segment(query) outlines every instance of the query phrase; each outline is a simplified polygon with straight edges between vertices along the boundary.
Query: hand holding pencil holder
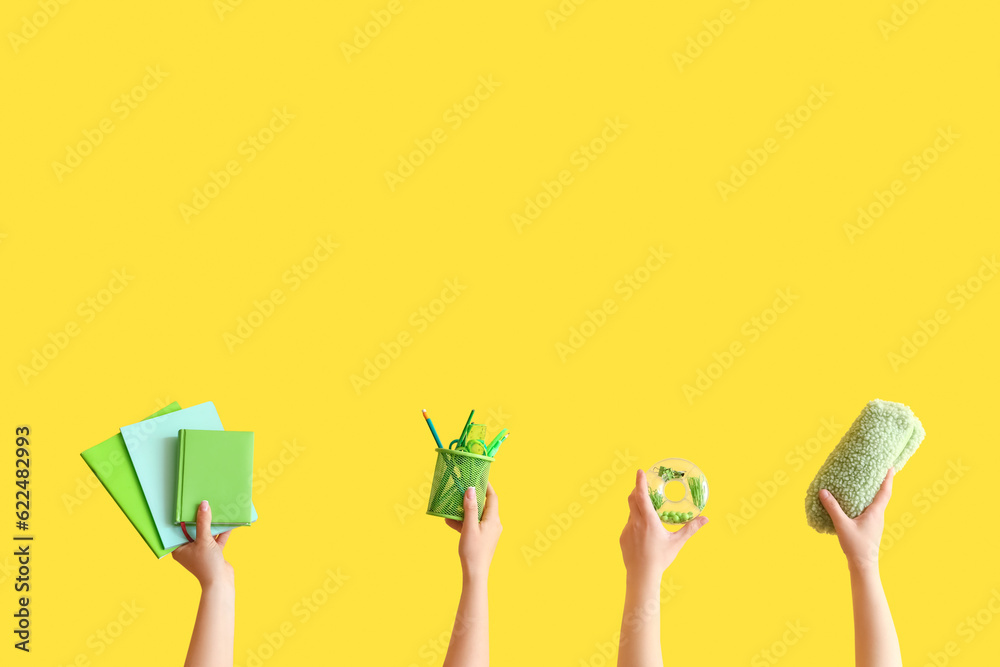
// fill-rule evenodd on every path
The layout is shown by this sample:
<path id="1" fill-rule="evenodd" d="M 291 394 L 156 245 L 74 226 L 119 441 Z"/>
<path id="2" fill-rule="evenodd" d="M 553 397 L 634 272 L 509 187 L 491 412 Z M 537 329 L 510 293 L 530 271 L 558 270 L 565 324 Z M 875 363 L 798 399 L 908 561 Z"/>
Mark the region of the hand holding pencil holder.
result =
<path id="1" fill-rule="evenodd" d="M 430 491 L 427 514 L 464 521 L 464 494 L 470 486 L 475 488 L 478 508 L 478 520 L 482 519 L 491 464 L 495 459 L 488 456 L 439 447 L 435 450 L 438 456 Z"/>
<path id="2" fill-rule="evenodd" d="M 423 415 L 438 446 L 436 450 L 438 456 L 429 496 L 427 514 L 462 521 L 464 520 L 464 497 L 468 488 L 475 488 L 478 512 L 476 520 L 481 520 L 483 515 L 490 469 L 496 453 L 508 434 L 507 429 L 502 429 L 487 445 L 486 440 L 486 425 L 472 423 L 475 410 L 471 411 L 460 436 L 445 448 L 425 409 Z"/>

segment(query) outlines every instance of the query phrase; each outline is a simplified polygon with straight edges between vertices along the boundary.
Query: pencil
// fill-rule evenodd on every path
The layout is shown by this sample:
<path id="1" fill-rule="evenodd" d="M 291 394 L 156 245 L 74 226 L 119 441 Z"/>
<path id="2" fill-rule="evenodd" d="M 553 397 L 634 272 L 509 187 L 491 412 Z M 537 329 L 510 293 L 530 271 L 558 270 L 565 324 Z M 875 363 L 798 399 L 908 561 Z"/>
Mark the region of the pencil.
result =
<path id="1" fill-rule="evenodd" d="M 431 420 L 427 414 L 426 408 L 421 411 L 431 432 L 435 440 L 438 447 L 443 449 L 443 445 L 435 429 Z"/>

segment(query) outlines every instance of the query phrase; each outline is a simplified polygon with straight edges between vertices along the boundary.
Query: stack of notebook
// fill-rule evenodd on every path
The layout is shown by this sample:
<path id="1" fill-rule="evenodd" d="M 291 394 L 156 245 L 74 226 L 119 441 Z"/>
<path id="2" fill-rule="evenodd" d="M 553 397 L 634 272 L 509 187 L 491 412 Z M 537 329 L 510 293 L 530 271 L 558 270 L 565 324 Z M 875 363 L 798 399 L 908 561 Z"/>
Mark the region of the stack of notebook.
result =
<path id="1" fill-rule="evenodd" d="M 212 533 L 217 534 L 240 525 L 249 525 L 258 519 L 251 500 L 253 447 L 253 432 L 224 430 L 214 405 L 209 401 L 184 410 L 175 402 L 137 423 L 121 427 L 119 433 L 80 454 L 158 559 L 188 541 L 185 530 L 194 538 L 197 508 L 202 500 L 209 500 L 212 512 Z"/>

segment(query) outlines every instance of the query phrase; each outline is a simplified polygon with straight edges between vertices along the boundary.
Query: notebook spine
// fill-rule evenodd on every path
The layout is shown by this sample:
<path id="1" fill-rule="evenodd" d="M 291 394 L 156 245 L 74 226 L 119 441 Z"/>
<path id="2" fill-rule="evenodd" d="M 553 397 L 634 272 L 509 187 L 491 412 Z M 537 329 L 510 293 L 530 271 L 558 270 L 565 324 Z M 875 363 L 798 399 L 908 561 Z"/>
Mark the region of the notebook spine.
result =
<path id="1" fill-rule="evenodd" d="M 179 430 L 178 445 L 177 484 L 175 512 L 175 524 L 180 524 L 183 520 L 182 516 L 183 498 L 184 464 L 185 452 L 186 430 Z"/>

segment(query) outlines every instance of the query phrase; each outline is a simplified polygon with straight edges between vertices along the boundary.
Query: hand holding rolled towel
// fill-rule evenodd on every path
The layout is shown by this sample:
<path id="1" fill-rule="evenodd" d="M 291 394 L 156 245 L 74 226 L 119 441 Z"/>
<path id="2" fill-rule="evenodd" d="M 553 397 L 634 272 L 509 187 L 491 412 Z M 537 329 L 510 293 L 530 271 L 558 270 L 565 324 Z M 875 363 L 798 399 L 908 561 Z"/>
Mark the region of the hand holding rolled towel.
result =
<path id="1" fill-rule="evenodd" d="M 819 500 L 819 491 L 825 488 L 832 493 L 848 517 L 855 518 L 871 504 L 891 466 L 900 471 L 924 438 L 925 432 L 920 422 L 907 405 L 875 399 L 869 402 L 822 465 L 808 489 L 805 502 L 807 521 L 818 532 L 836 534 L 832 520 Z"/>

